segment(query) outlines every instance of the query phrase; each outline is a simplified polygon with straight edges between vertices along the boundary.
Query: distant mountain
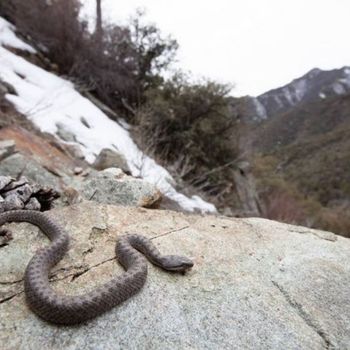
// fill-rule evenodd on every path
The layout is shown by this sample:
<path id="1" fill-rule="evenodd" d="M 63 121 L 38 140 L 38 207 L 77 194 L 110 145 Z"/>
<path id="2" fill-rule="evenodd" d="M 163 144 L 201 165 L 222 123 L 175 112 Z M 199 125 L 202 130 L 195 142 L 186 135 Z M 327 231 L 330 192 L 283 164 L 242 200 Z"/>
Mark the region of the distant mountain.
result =
<path id="1" fill-rule="evenodd" d="M 294 80 L 290 83 L 282 87 L 271 90 L 257 97 L 244 96 L 246 112 L 245 115 L 246 120 L 254 123 L 275 117 L 275 115 L 287 112 L 292 109 L 306 103 L 317 102 L 332 97 L 346 94 L 350 92 L 350 67 L 342 67 L 344 68 L 325 71 L 315 68 L 303 76 Z"/>
<path id="2" fill-rule="evenodd" d="M 241 120 L 246 121 L 245 150 L 251 151 L 256 167 L 260 169 L 256 175 L 259 179 L 258 189 L 261 194 L 268 189 L 287 196 L 292 195 L 295 205 L 308 219 L 314 225 L 346 234 L 350 229 L 350 88 L 350 67 L 345 67 L 340 69 L 325 71 L 314 69 L 302 77 L 294 80 L 286 86 L 269 91 L 256 98 L 246 97 L 240 100 L 240 108 Z M 281 206 L 287 205 L 283 199 Z"/>
<path id="3" fill-rule="evenodd" d="M 259 123 L 258 127 L 254 127 L 251 135 L 255 150 L 265 153 L 269 153 L 291 144 L 311 139 L 316 136 L 327 134 L 338 128 L 350 127 L 350 91 L 346 95 L 334 96 L 317 101 L 300 103 L 294 107 L 290 108 L 283 112 L 275 113 L 271 118 Z"/>

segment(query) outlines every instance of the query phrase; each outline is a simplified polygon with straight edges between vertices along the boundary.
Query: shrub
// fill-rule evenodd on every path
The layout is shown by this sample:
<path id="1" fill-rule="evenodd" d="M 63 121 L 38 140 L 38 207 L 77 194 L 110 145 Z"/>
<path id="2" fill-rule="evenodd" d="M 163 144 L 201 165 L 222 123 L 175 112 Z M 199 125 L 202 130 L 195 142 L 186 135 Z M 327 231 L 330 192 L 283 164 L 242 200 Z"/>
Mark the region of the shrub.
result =
<path id="1" fill-rule="evenodd" d="M 81 5 L 79 0 L 13 0 L 0 6 L 0 14 L 7 16 L 17 27 L 20 32 L 31 37 L 52 61 L 59 65 L 61 74 L 69 75 L 77 82 L 95 94 L 111 108 L 121 112 L 132 121 L 134 114 L 129 112 L 145 101 L 145 94 L 148 89 L 157 87 L 162 81 L 161 73 L 173 60 L 177 50 L 177 42 L 168 37 L 164 39 L 156 26 L 144 23 L 142 12 L 137 12 L 128 25 L 108 25 L 97 35 L 89 31 L 87 23 L 78 18 Z"/>
<path id="2" fill-rule="evenodd" d="M 304 224 L 306 220 L 306 213 L 299 200 L 290 194 L 286 192 L 280 191 L 275 191 L 269 195 L 265 203 L 264 217 L 274 220 L 291 224 Z"/>
<path id="3" fill-rule="evenodd" d="M 208 80 L 193 83 L 183 74 L 177 74 L 164 83 L 160 89 L 151 89 L 146 93 L 147 101 L 137 112 L 137 133 L 142 147 L 150 153 L 157 155 L 160 162 L 167 165 L 172 164 L 175 171 L 181 179 L 186 181 L 186 183 L 201 189 L 212 195 L 219 195 L 228 185 L 232 186 L 232 174 L 228 171 L 238 156 L 236 121 L 230 109 L 228 94 L 230 86 L 216 83 Z"/>
<path id="4" fill-rule="evenodd" d="M 336 208 L 323 208 L 320 212 L 315 222 L 315 228 L 317 228 L 330 231 L 350 238 L 350 207 L 338 207 Z"/>

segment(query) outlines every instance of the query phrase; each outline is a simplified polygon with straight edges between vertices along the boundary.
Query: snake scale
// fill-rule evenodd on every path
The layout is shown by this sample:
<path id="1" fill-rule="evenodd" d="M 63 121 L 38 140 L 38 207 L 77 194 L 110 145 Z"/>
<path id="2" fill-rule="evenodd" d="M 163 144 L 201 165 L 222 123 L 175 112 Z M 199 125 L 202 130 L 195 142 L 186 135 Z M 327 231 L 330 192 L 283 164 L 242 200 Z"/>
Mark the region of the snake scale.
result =
<path id="1" fill-rule="evenodd" d="M 0 225 L 11 222 L 28 222 L 40 228 L 48 237 L 51 241 L 51 245 L 39 250 L 30 261 L 25 272 L 24 285 L 27 304 L 35 313 L 48 322 L 68 325 L 80 323 L 98 316 L 129 298 L 141 289 L 147 278 L 147 263 L 144 255 L 155 265 L 169 271 L 184 272 L 193 266 L 193 262 L 188 258 L 174 255 L 162 256 L 150 240 L 143 236 L 134 234 L 121 236 L 118 240 L 115 248 L 118 261 L 126 271 L 88 293 L 74 296 L 66 296 L 58 294 L 49 285 L 49 270 L 62 259 L 69 247 L 69 237 L 63 229 L 45 214 L 41 212 L 28 210 L 14 210 L 0 214 Z M 8 230 L 2 230 L 3 235 Z"/>

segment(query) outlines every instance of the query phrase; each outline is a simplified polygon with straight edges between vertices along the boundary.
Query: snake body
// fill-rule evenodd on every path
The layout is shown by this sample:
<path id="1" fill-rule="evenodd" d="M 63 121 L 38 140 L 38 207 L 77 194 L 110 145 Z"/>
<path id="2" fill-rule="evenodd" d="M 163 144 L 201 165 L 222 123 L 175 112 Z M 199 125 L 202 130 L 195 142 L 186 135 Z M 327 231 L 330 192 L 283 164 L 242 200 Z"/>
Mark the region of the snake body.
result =
<path id="1" fill-rule="evenodd" d="M 0 214 L 0 226 L 9 222 L 28 222 L 40 228 L 48 237 L 52 244 L 38 251 L 30 261 L 25 272 L 24 283 L 27 305 L 40 317 L 52 323 L 69 325 L 80 323 L 98 316 L 129 298 L 141 289 L 147 279 L 147 264 L 145 256 L 154 264 L 166 270 L 172 271 L 183 272 L 192 267 L 194 262 L 185 257 L 173 255 L 162 256 L 150 240 L 143 236 L 134 234 L 121 236 L 118 240 L 116 246 L 116 255 L 119 262 L 126 271 L 88 293 L 74 296 L 66 296 L 58 294 L 49 285 L 49 270 L 62 259 L 69 247 L 69 236 L 59 225 L 42 212 L 27 210 L 15 210 Z"/>

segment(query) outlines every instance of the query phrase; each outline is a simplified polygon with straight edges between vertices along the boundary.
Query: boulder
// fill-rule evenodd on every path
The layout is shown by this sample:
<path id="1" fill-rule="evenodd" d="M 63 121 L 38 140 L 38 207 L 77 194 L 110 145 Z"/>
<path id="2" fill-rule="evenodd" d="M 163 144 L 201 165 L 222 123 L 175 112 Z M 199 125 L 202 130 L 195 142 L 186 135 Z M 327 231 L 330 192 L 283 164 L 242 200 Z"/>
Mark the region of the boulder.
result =
<path id="1" fill-rule="evenodd" d="M 152 239 L 161 252 L 168 254 L 181 254 L 192 258 L 196 265 L 185 275 L 169 274 L 150 264 L 147 283 L 140 292 L 98 318 L 73 327 L 51 325 L 37 317 L 26 306 L 23 290 L 23 274 L 28 261 L 38 248 L 48 244 L 48 239 L 30 224 L 8 224 L 14 237 L 0 248 L 0 341 L 2 349 L 257 349 L 350 349 L 350 240 L 330 233 L 275 222 L 264 219 L 238 219 L 222 217 L 187 215 L 180 213 L 139 208 L 111 206 L 87 202 L 77 205 L 47 212 L 51 217 L 66 227 L 72 238 L 71 250 L 50 273 L 52 287 L 59 293 L 74 294 L 84 293 L 102 284 L 123 271 L 114 258 L 114 247 L 117 237 L 127 232 L 139 232 Z"/>
<path id="2" fill-rule="evenodd" d="M 121 169 L 115 168 L 110 168 L 97 173 L 92 172 L 92 175 L 85 179 L 81 184 L 77 184 L 80 193 L 83 198 L 101 203 L 110 204 L 119 204 L 128 206 L 147 207 L 156 207 L 160 202 L 162 197 L 160 192 L 155 185 L 149 183 L 141 179 L 134 178 L 126 175 Z"/>
<path id="3" fill-rule="evenodd" d="M 93 164 L 93 167 L 97 170 L 102 170 L 110 168 L 118 168 L 122 169 L 125 173 L 130 174 L 131 174 L 131 172 L 126 160 L 124 156 L 120 153 L 107 148 L 102 150 L 101 151 Z"/>

